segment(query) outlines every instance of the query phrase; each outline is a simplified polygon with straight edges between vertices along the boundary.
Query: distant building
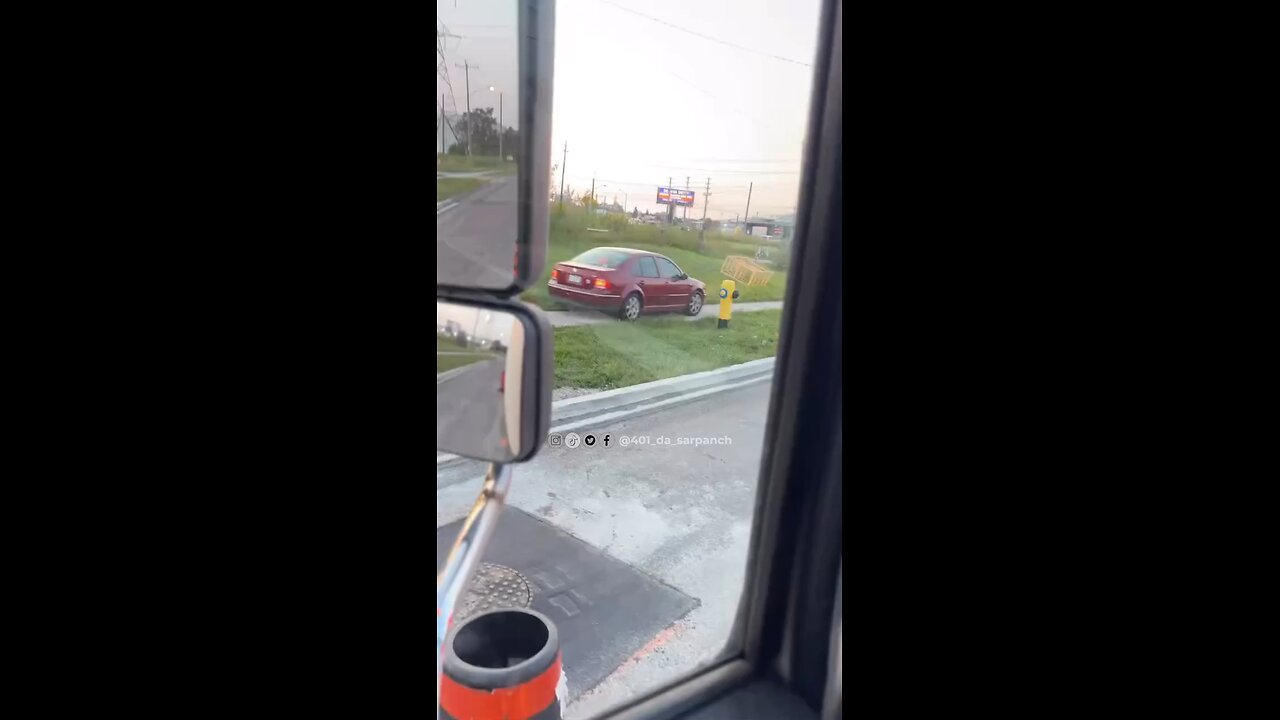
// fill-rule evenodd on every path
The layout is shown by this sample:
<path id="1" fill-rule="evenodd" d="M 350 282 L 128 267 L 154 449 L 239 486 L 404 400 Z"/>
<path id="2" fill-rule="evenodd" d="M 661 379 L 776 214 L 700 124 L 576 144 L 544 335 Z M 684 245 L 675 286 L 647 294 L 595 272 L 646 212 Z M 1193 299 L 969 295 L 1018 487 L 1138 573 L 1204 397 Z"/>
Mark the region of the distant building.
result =
<path id="1" fill-rule="evenodd" d="M 779 242 L 790 239 L 794 235 L 795 215 L 789 215 L 775 218 L 759 217 L 748 218 L 741 223 L 743 233 L 763 239 Z"/>

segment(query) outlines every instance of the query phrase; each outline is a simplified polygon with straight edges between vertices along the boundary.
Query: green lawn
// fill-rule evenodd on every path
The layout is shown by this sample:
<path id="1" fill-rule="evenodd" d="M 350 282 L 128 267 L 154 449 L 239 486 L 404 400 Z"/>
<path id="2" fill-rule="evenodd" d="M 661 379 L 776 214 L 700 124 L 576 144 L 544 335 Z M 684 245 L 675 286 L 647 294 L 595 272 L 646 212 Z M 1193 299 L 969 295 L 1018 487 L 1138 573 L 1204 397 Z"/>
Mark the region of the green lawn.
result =
<path id="1" fill-rule="evenodd" d="M 775 355 L 781 313 L 780 309 L 735 314 L 728 329 L 720 330 L 714 317 L 691 321 L 675 317 L 643 317 L 638 321 L 555 328 L 555 386 L 611 389 L 740 363 Z"/>
<path id="2" fill-rule="evenodd" d="M 454 352 L 459 352 L 468 351 L 467 347 L 458 344 L 455 340 L 437 335 L 437 351 Z"/>
<path id="3" fill-rule="evenodd" d="M 486 353 L 468 353 L 460 355 L 437 355 L 437 374 L 473 363 L 492 358 L 497 356 Z"/>
<path id="4" fill-rule="evenodd" d="M 446 172 L 472 172 L 488 170 L 493 170 L 500 174 L 514 174 L 517 170 L 517 162 L 502 162 L 495 156 L 444 155 L 437 153 L 438 164 L 436 170 Z"/>
<path id="5" fill-rule="evenodd" d="M 579 208 L 567 208 L 563 214 L 553 208 L 546 267 L 540 280 L 520 297 L 545 309 L 564 309 L 564 305 L 550 298 L 545 287 L 555 262 L 567 260 L 594 247 L 613 246 L 652 251 L 668 256 L 693 278 L 700 280 L 708 286 L 708 296 L 726 279 L 719 271 L 727 255 L 754 256 L 757 245 L 744 237 L 736 238 L 712 232 L 706 235 L 705 252 L 698 252 L 698 232 L 663 226 L 628 225 L 623 218 L 615 217 L 602 218 L 589 216 Z M 740 302 L 781 300 L 785 297 L 786 271 L 777 271 L 766 285 L 751 287 L 739 284 Z M 608 233 L 590 232 L 588 228 L 609 229 Z"/>
<path id="6" fill-rule="evenodd" d="M 437 178 L 437 202 L 452 197 L 464 194 L 472 191 L 485 184 L 485 180 L 478 178 Z"/>
<path id="7" fill-rule="evenodd" d="M 492 353 L 479 350 L 472 350 L 459 345 L 456 341 L 437 334 L 437 374 L 459 367 L 497 356 Z"/>

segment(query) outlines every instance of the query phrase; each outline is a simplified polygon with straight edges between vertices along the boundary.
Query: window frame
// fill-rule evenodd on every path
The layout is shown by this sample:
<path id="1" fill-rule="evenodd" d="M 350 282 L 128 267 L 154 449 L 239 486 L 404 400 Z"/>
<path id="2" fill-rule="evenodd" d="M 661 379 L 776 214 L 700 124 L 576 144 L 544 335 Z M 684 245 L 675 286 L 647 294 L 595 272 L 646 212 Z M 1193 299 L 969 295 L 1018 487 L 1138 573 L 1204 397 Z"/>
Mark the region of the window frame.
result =
<path id="1" fill-rule="evenodd" d="M 840 312 L 831 313 L 822 287 L 831 274 L 838 283 L 841 267 L 829 259 L 842 253 L 842 1 L 822 0 L 814 68 L 789 281 L 783 306 L 780 333 L 743 587 L 737 615 L 725 646 L 737 651 L 595 718 L 615 720 L 677 718 L 759 677 L 774 672 L 796 694 L 797 662 L 806 670 L 826 669 L 829 647 L 800 647 L 795 638 L 809 638 L 814 622 L 829 622 L 841 571 L 823 574 L 824 568 L 804 561 L 803 552 L 841 555 L 841 517 L 829 507 L 811 526 L 801 514 L 821 509 L 820 497 L 839 493 L 841 448 L 828 437 L 805 437 L 801 402 L 833 387 L 843 388 L 840 366 Z M 842 420 L 836 393 L 834 436 L 838 439 Z M 806 465 L 816 446 L 826 450 L 825 457 Z M 802 475 L 808 467 L 817 468 L 817 475 Z M 826 615 L 805 618 L 823 607 Z M 824 363 L 822 351 L 835 349 Z"/>
<path id="2" fill-rule="evenodd" d="M 601 251 L 600 247 L 585 251 L 564 262 L 569 263 L 578 263 L 607 269 L 614 270 L 624 267 L 632 260 L 634 256 L 622 250 L 606 249 L 602 250 L 602 252 L 615 254 L 623 259 L 617 264 L 612 266 L 608 265 L 602 265 L 589 262 L 583 258 L 592 252 Z"/>
<path id="3" fill-rule="evenodd" d="M 661 266 L 658 267 L 658 275 L 660 279 L 677 280 L 684 274 L 681 268 L 672 260 L 664 256 L 658 256 L 654 255 L 655 264 L 661 261 L 667 262 L 676 269 L 676 274 L 668 278 L 661 275 Z"/>
<path id="4" fill-rule="evenodd" d="M 661 279 L 661 275 L 657 267 L 655 256 L 649 255 L 641 255 L 636 260 L 636 265 L 634 273 L 635 277 L 641 277 L 651 279 Z M 654 270 L 654 275 L 646 275 L 642 274 L 642 268 L 644 260 L 648 260 L 653 264 Z"/>

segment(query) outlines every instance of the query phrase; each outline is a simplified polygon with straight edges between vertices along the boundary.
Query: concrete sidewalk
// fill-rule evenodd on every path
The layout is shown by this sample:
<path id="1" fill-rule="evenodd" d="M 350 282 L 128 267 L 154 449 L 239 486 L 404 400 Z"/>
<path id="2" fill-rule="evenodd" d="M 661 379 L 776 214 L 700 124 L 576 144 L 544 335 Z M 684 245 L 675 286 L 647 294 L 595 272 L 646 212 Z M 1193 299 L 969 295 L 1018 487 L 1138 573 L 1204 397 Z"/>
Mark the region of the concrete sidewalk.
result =
<path id="1" fill-rule="evenodd" d="M 577 309 L 561 311 L 550 310 L 544 311 L 553 327 L 579 326 L 615 322 L 621 321 L 616 315 L 609 315 L 599 311 Z M 676 313 L 667 313 L 643 316 L 635 322 L 642 323 L 651 318 L 668 317 L 678 317 L 688 320 L 718 317 L 719 308 L 718 303 L 707 302 L 697 317 Z M 733 312 L 749 312 L 761 310 L 780 309 L 783 305 L 782 301 L 751 302 L 734 303 Z"/>

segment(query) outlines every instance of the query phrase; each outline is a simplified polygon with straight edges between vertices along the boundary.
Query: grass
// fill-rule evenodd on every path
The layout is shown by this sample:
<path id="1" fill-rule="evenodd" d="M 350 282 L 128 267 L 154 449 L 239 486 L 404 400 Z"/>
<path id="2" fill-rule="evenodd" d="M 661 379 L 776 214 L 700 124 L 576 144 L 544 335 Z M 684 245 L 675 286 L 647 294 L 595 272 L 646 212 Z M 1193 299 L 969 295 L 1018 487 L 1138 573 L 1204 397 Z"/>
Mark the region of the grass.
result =
<path id="1" fill-rule="evenodd" d="M 460 345 L 453 339 L 437 335 L 437 351 L 454 352 L 463 352 L 468 350 L 467 347 Z"/>
<path id="2" fill-rule="evenodd" d="M 437 153 L 438 164 L 436 170 L 447 172 L 472 172 L 488 170 L 493 170 L 500 174 L 514 174 L 517 169 L 517 163 L 500 161 L 498 157 L 494 156 L 445 155 Z"/>
<path id="3" fill-rule="evenodd" d="M 718 330 L 715 317 L 691 321 L 675 317 L 655 316 L 632 323 L 623 322 L 584 326 L 555 328 L 555 386 L 611 389 L 726 366 L 775 355 L 781 310 L 765 310 L 735 314 L 728 329 Z"/>
<path id="4" fill-rule="evenodd" d="M 489 353 L 477 352 L 458 355 L 437 355 L 437 374 L 460 367 L 491 358 L 496 356 Z"/>
<path id="5" fill-rule="evenodd" d="M 461 195 L 470 192 L 485 184 L 485 180 L 478 178 L 437 178 L 437 203 L 447 198 Z"/>
<path id="6" fill-rule="evenodd" d="M 437 335 L 437 374 L 496 356 L 492 353 L 479 350 L 471 350 L 458 344 L 455 340 Z M 440 352 L 449 353 L 441 356 Z"/>
<path id="7" fill-rule="evenodd" d="M 520 297 L 545 309 L 565 309 L 565 305 L 554 300 L 548 295 L 546 287 L 554 263 L 568 260 L 594 247 L 605 246 L 626 247 L 660 253 L 670 258 L 692 277 L 705 283 L 711 296 L 725 278 L 719 271 L 727 255 L 743 255 L 753 258 L 758 244 L 754 238 L 725 236 L 715 232 L 707 233 L 704 251 L 698 252 L 698 233 L 668 226 L 630 225 L 620 216 L 600 217 L 588 215 L 583 209 L 566 207 L 563 213 L 553 208 L 546 266 L 541 279 Z M 781 300 L 785 297 L 786 271 L 775 272 L 767 285 L 751 287 L 739 284 L 740 302 Z M 588 232 L 587 227 L 611 230 L 607 233 Z"/>

